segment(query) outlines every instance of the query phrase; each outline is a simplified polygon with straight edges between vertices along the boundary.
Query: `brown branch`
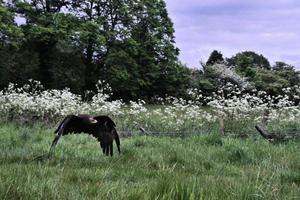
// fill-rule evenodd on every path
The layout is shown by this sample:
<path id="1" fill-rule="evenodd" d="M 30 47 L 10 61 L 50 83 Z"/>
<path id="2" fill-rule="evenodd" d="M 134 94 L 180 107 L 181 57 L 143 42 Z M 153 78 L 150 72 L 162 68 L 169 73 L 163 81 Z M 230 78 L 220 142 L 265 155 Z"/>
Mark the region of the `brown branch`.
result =
<path id="1" fill-rule="evenodd" d="M 274 139 L 274 135 L 269 133 L 266 128 L 265 126 L 260 123 L 255 126 L 255 127 L 258 132 L 259 132 L 262 137 L 268 140 L 270 140 Z"/>
<path id="2" fill-rule="evenodd" d="M 260 133 L 261 136 L 271 142 L 278 142 L 286 139 L 286 137 L 284 136 L 278 135 L 280 134 L 271 133 L 267 130 L 267 126 L 269 118 L 270 111 L 268 110 L 264 110 L 264 112 L 262 114 L 262 118 L 260 123 L 259 123 L 255 126 L 256 130 Z"/>

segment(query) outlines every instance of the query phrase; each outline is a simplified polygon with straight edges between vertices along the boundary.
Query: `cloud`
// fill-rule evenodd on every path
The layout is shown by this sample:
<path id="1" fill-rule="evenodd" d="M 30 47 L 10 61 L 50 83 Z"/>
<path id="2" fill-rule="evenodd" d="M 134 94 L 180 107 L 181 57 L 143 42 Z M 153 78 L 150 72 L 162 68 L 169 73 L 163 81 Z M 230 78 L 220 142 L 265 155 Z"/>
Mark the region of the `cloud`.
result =
<path id="1" fill-rule="evenodd" d="M 181 50 L 180 58 L 182 62 L 192 67 L 200 67 L 199 62 L 201 58 L 204 62 L 215 48 L 222 52 L 224 56 L 229 57 L 241 51 L 250 50 L 264 55 L 273 63 L 279 60 L 295 65 L 300 69 L 300 38 L 298 37 L 300 34 L 300 1 L 296 0 L 246 0 L 242 1 L 234 0 L 185 0 L 184 3 L 180 0 L 166 0 L 169 13 L 175 27 L 176 44 Z"/>

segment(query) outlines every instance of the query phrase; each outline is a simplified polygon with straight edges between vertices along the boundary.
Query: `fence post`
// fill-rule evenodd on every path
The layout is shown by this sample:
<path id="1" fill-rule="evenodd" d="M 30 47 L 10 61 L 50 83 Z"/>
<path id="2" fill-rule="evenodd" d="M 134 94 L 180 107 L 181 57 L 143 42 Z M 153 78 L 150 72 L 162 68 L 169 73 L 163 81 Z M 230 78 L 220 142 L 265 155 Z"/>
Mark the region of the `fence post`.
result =
<path id="1" fill-rule="evenodd" d="M 225 135 L 224 121 L 223 117 L 219 117 L 219 131 L 221 135 Z"/>

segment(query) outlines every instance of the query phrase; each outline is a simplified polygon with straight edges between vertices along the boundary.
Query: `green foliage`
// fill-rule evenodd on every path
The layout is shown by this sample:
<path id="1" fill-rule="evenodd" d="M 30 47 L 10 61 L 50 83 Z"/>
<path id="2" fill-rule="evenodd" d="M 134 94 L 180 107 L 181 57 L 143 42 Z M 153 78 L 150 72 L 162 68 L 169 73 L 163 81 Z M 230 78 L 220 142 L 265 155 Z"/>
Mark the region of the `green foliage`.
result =
<path id="1" fill-rule="evenodd" d="M 49 74 L 51 74 L 51 80 L 50 84 L 52 88 L 62 89 L 66 88 L 70 88 L 72 92 L 78 93 L 82 93 L 85 85 L 85 77 L 81 73 L 85 71 L 86 67 L 83 62 L 79 52 L 73 49 L 72 50 L 72 46 L 61 41 L 56 44 L 51 51 L 51 56 L 48 58 L 50 59 L 49 64 L 52 66 L 49 70 Z"/>
<path id="2" fill-rule="evenodd" d="M 182 97 L 186 94 L 186 90 L 189 86 L 190 76 L 190 71 L 186 67 L 179 63 L 174 63 L 174 65 L 171 65 L 165 68 L 160 70 L 160 72 L 159 76 L 156 80 L 156 83 L 154 88 L 155 94 L 156 95 L 160 97 L 164 97 L 173 96 Z"/>
<path id="3" fill-rule="evenodd" d="M 21 40 L 23 36 L 22 30 L 18 27 L 14 21 L 14 14 L 8 6 L 6 6 L 1 0 L 0 5 L 0 88 L 4 87 L 10 81 L 10 77 L 14 75 L 17 76 L 17 74 L 14 74 L 15 72 L 21 74 L 25 71 L 16 70 L 20 67 L 15 66 L 18 64 L 17 59 L 21 56 L 13 52 L 19 52 L 20 44 Z"/>
<path id="4" fill-rule="evenodd" d="M 275 64 L 272 69 L 275 73 L 276 74 L 282 78 L 288 81 L 290 87 L 296 85 L 300 83 L 300 72 L 295 70 L 294 66 L 278 61 L 280 62 L 275 62 Z"/>
<path id="5" fill-rule="evenodd" d="M 285 63 L 286 62 L 278 61 L 276 62 L 275 63 L 273 67 L 272 65 L 272 70 L 279 71 L 290 70 L 294 70 L 294 67 L 290 65 Z"/>
<path id="6" fill-rule="evenodd" d="M 177 61 L 178 50 L 174 45 L 174 32 L 173 25 L 167 13 L 165 2 L 160 0 L 144 1 L 121 1 L 117 0 L 105 1 L 20 1 L 12 1 L 11 7 L 1 2 L 0 12 L 1 16 L 1 43 L 4 48 L 0 48 L 1 58 L 12 57 L 11 62 L 5 62 L 1 59 L 1 70 L 0 84 L 1 88 L 9 82 L 23 83 L 25 79 L 32 78 L 40 80 L 48 88 L 62 88 L 68 86 L 75 92 L 80 92 L 93 89 L 99 79 L 105 80 L 112 85 L 116 98 L 133 99 L 141 98 L 149 99 L 154 96 L 162 94 L 177 95 L 185 90 L 189 81 L 189 76 L 181 73 L 189 72 Z M 13 23 L 16 15 L 22 17 L 26 22 L 19 26 Z M 17 46 L 23 47 L 19 50 L 8 51 L 13 40 Z M 30 51 L 32 58 L 26 56 Z M 22 36 L 23 40 L 16 40 Z"/>
<path id="7" fill-rule="evenodd" d="M 0 3 L 0 47 L 3 48 L 6 46 L 11 46 L 16 48 L 18 45 L 19 41 L 23 35 L 22 32 L 22 30 L 18 27 L 14 21 L 14 14 L 9 7 L 6 6 L 2 3 Z"/>
<path id="8" fill-rule="evenodd" d="M 212 65 L 216 63 L 220 63 L 224 62 L 224 59 L 222 54 L 220 54 L 222 53 L 216 50 L 214 50 L 210 55 L 206 63 L 206 65 Z"/>
<path id="9" fill-rule="evenodd" d="M 258 90 L 263 90 L 267 92 L 272 95 L 277 95 L 282 93 L 282 89 L 288 87 L 289 85 L 289 81 L 281 77 L 275 73 L 272 73 L 272 71 L 264 69 L 259 69 L 257 71 L 253 81 L 254 81 L 255 85 Z"/>
<path id="10" fill-rule="evenodd" d="M 263 140 L 224 138 L 206 135 L 183 138 L 140 136 L 121 139 L 122 154 L 111 157 L 103 156 L 97 141 L 86 135 L 72 135 L 63 137 L 56 149 L 55 154 L 48 158 L 46 154 L 54 136 L 52 130 L 36 125 L 32 127 L 18 127 L 12 124 L 1 124 L 0 129 L 0 182 L 0 199 L 7 199 L 134 199 L 254 199 L 296 199 L 300 196 L 299 181 L 300 165 L 299 144 L 295 142 L 277 145 L 273 145 Z"/>
<path id="11" fill-rule="evenodd" d="M 226 58 L 226 62 L 222 65 L 225 69 L 213 70 L 216 68 L 221 67 L 222 58 L 222 54 L 216 50 L 212 52 L 206 64 L 202 64 L 203 71 L 194 71 L 192 79 L 192 86 L 202 90 L 204 94 L 211 95 L 219 87 L 221 87 L 228 82 L 239 85 L 239 86 L 247 84 L 249 86 L 243 89 L 249 90 L 256 89 L 261 91 L 265 91 L 271 95 L 276 95 L 283 94 L 283 88 L 292 87 L 299 85 L 300 81 L 299 71 L 295 71 L 294 67 L 283 62 L 276 62 L 272 69 L 267 59 L 263 56 L 251 51 L 240 52 L 230 58 Z"/>
<path id="12" fill-rule="evenodd" d="M 217 90 L 218 82 L 218 78 L 215 72 L 212 68 L 205 66 L 203 66 L 203 71 L 198 70 L 194 70 L 192 73 L 192 84 L 191 82 L 192 87 L 202 89 L 200 90 L 204 93 L 203 94 L 208 96 L 210 95 Z"/>
<path id="13" fill-rule="evenodd" d="M 254 68 L 271 69 L 271 67 L 269 61 L 262 55 L 258 55 L 257 53 L 250 51 L 246 51 L 244 52 L 238 53 L 234 56 L 226 60 L 229 66 L 234 66 L 239 70 L 242 72 L 244 72 L 249 68 Z M 248 73 L 244 74 L 247 75 L 247 74 Z"/>
<path id="14" fill-rule="evenodd" d="M 145 83 L 139 73 L 138 65 L 134 59 L 129 53 L 135 53 L 131 52 L 128 53 L 122 48 L 122 43 L 118 48 L 116 44 L 115 47 L 111 48 L 109 53 L 105 61 L 105 65 L 110 66 L 107 70 L 107 78 L 112 88 L 114 88 L 114 95 L 119 96 L 126 97 L 125 101 L 131 99 L 136 99 L 139 97 L 139 93 L 140 89 Z"/>

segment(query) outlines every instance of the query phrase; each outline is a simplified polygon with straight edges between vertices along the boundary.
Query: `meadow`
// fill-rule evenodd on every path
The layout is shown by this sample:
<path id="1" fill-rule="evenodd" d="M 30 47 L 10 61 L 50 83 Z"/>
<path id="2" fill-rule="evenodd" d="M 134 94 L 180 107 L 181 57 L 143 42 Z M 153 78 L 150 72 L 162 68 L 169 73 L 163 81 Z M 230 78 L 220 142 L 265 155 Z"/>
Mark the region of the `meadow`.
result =
<path id="1" fill-rule="evenodd" d="M 135 136 L 121 139 L 122 154 L 109 157 L 102 155 L 99 145 L 92 137 L 85 135 L 75 135 L 65 136 L 60 142 L 54 155 L 48 158 L 46 154 L 53 138 L 53 130 L 37 125 L 30 127 L 19 126 L 11 123 L 0 125 L 0 183 L 0 199 L 7 199 L 300 199 L 300 147 L 298 142 L 292 141 L 274 145 L 259 137 L 243 139 L 230 137 L 224 137 L 214 134 L 183 137 L 149 136 Z"/>
<path id="2" fill-rule="evenodd" d="M 185 99 L 171 97 L 154 99 L 152 105 L 147 104 L 142 100 L 126 103 L 121 100 L 110 100 L 110 87 L 101 81 L 97 86 L 98 92 L 91 95 L 91 99 L 86 102 L 82 96 L 73 94 L 68 90 L 44 90 L 39 82 L 31 80 L 29 84 L 20 87 L 12 84 L 0 93 L 0 199 L 7 199 L 300 199 L 300 156 L 299 152 L 300 112 L 299 101 L 300 87 L 287 88 L 284 95 L 270 96 L 262 91 L 252 91 L 248 93 L 233 85 L 226 85 L 212 96 L 206 97 L 200 91 L 193 89 L 188 91 L 189 97 Z M 103 156 L 97 141 L 86 135 L 71 135 L 63 137 L 57 147 L 54 155 L 48 157 L 47 153 L 54 136 L 53 132 L 58 123 L 68 114 L 77 114 L 86 113 L 97 115 L 108 115 L 117 123 L 117 129 L 121 136 L 121 154 L 110 157 Z M 267 129 L 274 134 L 286 136 L 287 140 L 272 143 L 262 138 L 254 128 L 262 119 L 262 112 L 269 110 Z"/>

